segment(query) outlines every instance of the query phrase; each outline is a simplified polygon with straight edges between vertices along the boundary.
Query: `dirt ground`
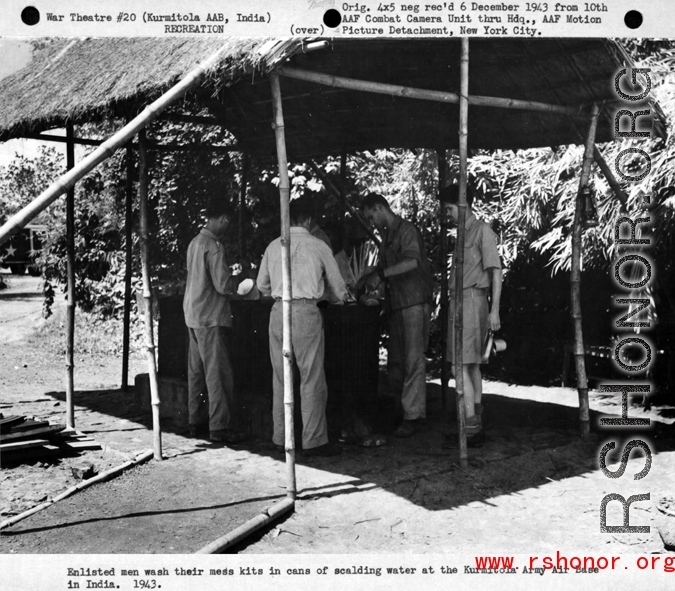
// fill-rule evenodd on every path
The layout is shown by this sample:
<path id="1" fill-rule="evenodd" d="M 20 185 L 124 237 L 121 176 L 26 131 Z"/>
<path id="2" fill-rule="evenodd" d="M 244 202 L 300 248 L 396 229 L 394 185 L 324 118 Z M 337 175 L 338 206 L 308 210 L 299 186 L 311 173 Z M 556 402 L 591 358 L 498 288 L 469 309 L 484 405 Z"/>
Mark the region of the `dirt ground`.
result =
<path id="1" fill-rule="evenodd" d="M 485 386 L 486 446 L 470 452 L 469 469 L 460 469 L 458 451 L 443 448 L 444 437 L 452 424 L 443 408 L 438 381 L 428 381 L 428 419 L 412 440 L 391 439 L 388 446 L 370 449 L 344 445 L 342 455 L 331 458 L 297 458 L 298 499 L 293 513 L 233 549 L 241 553 L 329 553 L 338 554 L 391 553 L 523 553 L 574 550 L 590 554 L 661 553 L 666 551 L 658 533 L 655 501 L 675 490 L 675 432 L 673 407 L 658 406 L 648 412 L 631 405 L 629 415 L 652 418 L 654 427 L 647 432 L 612 433 L 595 427 L 590 441 L 582 443 L 577 433 L 576 391 L 568 388 L 523 387 L 488 381 Z M 1 531 L 0 553 L 194 553 L 285 496 L 286 470 L 282 456 L 270 450 L 267 442 L 255 441 L 233 449 L 190 438 L 166 422 L 163 438 L 164 462 L 151 461 L 69 497 Z M 103 450 L 82 452 L 79 456 L 0 469 L 0 513 L 3 520 L 51 498 L 77 483 L 70 468 L 87 460 L 101 472 L 153 447 L 150 418 L 140 411 L 133 392 L 120 392 L 121 360 L 108 356 L 76 355 L 76 428 L 102 444 Z M 5 416 L 19 414 L 65 423 L 64 360 L 60 352 L 48 349 L 33 333 L 40 324 L 41 301 L 36 278 L 11 278 L 11 288 L 0 293 L 0 410 Z M 599 506 L 605 494 L 616 493 L 626 496 L 650 492 L 650 501 L 635 503 L 631 510 L 631 525 L 652 525 L 649 534 L 600 534 Z M 609 438 L 619 442 L 608 469 L 617 470 L 623 443 L 636 433 L 648 443 L 653 455 L 649 475 L 636 482 L 631 477 L 644 466 L 645 456 L 631 455 L 624 478 L 608 479 L 598 467 L 599 452 Z M 621 415 L 620 397 L 591 392 L 593 426 L 601 415 Z M 616 504 L 608 509 L 608 524 L 621 524 L 620 507 Z M 130 376 L 146 371 L 142 357 L 131 359 Z"/>

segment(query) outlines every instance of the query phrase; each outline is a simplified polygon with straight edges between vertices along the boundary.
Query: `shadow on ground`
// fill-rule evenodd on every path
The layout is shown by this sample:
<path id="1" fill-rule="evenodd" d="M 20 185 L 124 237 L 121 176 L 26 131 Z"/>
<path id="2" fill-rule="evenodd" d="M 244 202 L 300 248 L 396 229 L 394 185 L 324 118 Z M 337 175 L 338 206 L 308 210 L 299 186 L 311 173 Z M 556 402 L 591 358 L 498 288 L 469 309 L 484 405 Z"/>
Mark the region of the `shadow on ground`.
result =
<path id="1" fill-rule="evenodd" d="M 655 453 L 675 449 L 675 427 L 656 422 L 649 430 L 614 430 L 597 428 L 600 413 L 591 411 L 592 432 L 588 441 L 583 441 L 579 434 L 578 409 L 551 402 L 546 403 L 486 393 L 483 400 L 486 444 L 478 449 L 469 449 L 469 469 L 461 469 L 458 448 L 449 448 L 457 439 L 454 391 L 451 387 L 445 409 L 442 404 L 439 385 L 427 384 L 428 406 L 427 417 L 413 438 L 399 439 L 389 436 L 387 446 L 371 448 L 343 444 L 340 456 L 325 458 L 308 458 L 297 452 L 296 464 L 339 475 L 339 486 L 304 487 L 299 478 L 298 498 L 305 499 L 360 493 L 373 488 L 385 489 L 429 510 L 444 510 L 477 501 L 486 502 L 490 497 L 537 487 L 547 483 L 597 470 L 600 448 L 614 434 L 623 441 L 632 435 L 646 437 L 656 445 Z M 97 412 L 131 421 L 126 430 L 151 429 L 151 417 L 139 410 L 132 391 L 109 390 L 76 392 L 75 403 Z M 272 450 L 268 441 L 253 440 L 235 448 L 282 462 L 285 456 Z M 186 445 L 193 445 L 195 450 L 216 448 L 207 441 L 186 439 Z M 187 436 L 183 429 L 175 428 L 170 420 L 163 420 L 163 432 Z M 49 392 L 50 396 L 62 402 L 66 397 L 63 392 Z"/>

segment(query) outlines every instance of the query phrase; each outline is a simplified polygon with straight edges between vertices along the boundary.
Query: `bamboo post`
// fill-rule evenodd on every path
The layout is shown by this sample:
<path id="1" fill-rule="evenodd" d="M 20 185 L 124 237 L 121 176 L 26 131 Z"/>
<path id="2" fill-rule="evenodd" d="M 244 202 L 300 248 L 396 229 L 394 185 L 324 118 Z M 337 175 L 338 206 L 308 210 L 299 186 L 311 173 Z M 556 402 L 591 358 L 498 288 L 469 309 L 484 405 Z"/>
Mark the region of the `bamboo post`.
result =
<path id="1" fill-rule="evenodd" d="M 149 250 L 148 194 L 148 163 L 145 128 L 138 133 L 139 149 L 139 186 L 140 208 L 140 234 L 142 269 L 145 331 L 149 379 L 150 384 L 153 424 L 153 442 L 154 458 L 162 461 L 162 450 L 160 416 L 160 402 L 156 367 L 153 324 L 153 312 L 152 291 L 150 273 Z"/>
<path id="2" fill-rule="evenodd" d="M 468 103 L 469 47 L 469 40 L 464 36 L 461 40 L 460 75 L 459 143 L 460 163 L 460 175 L 458 209 L 458 223 L 457 238 L 453 265 L 455 269 L 455 309 L 454 326 L 455 330 L 454 357 L 459 434 L 460 464 L 463 469 L 468 469 L 468 452 L 466 436 L 466 421 L 464 401 L 463 360 L 463 281 L 466 204 L 468 141 Z"/>
<path id="3" fill-rule="evenodd" d="M 294 501 L 297 493 L 296 484 L 295 461 L 294 413 L 293 370 L 293 357 L 291 333 L 292 329 L 292 295 L 290 245 L 290 217 L 289 213 L 290 191 L 290 184 L 288 171 L 281 92 L 278 73 L 274 72 L 271 76 L 271 85 L 273 100 L 273 111 L 274 119 L 273 126 L 275 134 L 279 173 L 279 182 L 281 221 L 282 268 L 283 288 L 282 294 L 283 336 L 284 401 L 285 417 L 285 443 L 287 474 L 287 496 Z"/>
<path id="4" fill-rule="evenodd" d="M 571 296 L 571 313 L 574 329 L 574 353 L 579 403 L 580 425 L 582 437 L 586 440 L 590 434 L 588 387 L 585 363 L 580 296 L 582 229 L 583 189 L 588 183 L 592 161 L 594 156 L 593 150 L 599 111 L 597 105 L 594 104 L 586 141 L 581 176 L 576 201 L 572 241 L 572 252 L 570 286 Z"/>
<path id="5" fill-rule="evenodd" d="M 243 153 L 243 158 L 241 174 L 241 181 L 239 207 L 239 234 L 238 238 L 239 256 L 244 257 L 244 222 L 245 200 L 247 188 L 247 181 L 249 166 L 249 158 L 247 153 Z"/>
<path id="6" fill-rule="evenodd" d="M 0 245 L 19 231 L 38 214 L 45 209 L 72 186 L 100 163 L 109 157 L 164 110 L 183 96 L 192 88 L 199 84 L 206 72 L 219 63 L 222 53 L 231 47 L 228 41 L 215 52 L 191 71 L 177 84 L 155 101 L 149 105 L 135 118 L 102 144 L 93 152 L 79 163 L 77 167 L 65 174 L 52 184 L 28 205 L 10 218 L 0 229 Z"/>
<path id="7" fill-rule="evenodd" d="M 447 411 L 447 402 L 446 398 L 447 394 L 448 375 L 447 366 L 447 338 L 448 328 L 447 324 L 449 303 L 448 300 L 447 252 L 448 248 L 447 233 L 447 218 L 444 205 L 440 203 L 440 261 L 441 281 L 440 310 L 439 319 L 441 327 L 441 354 L 442 358 L 441 373 L 441 393 L 442 407 L 443 411 Z M 438 182 L 439 192 L 446 184 L 446 169 L 447 165 L 446 150 L 437 150 L 438 160 Z"/>
<path id="8" fill-rule="evenodd" d="M 67 257 L 67 310 L 66 327 L 67 331 L 66 356 L 66 424 L 69 429 L 75 429 L 74 402 L 74 343 L 75 321 L 75 290 L 75 215 L 74 210 L 75 186 L 74 184 L 67 190 L 66 207 L 66 219 L 67 241 L 66 249 Z M 74 126 L 70 123 L 66 125 L 67 141 L 66 150 L 67 170 L 72 170 L 75 166 L 74 143 Z"/>
<path id="9" fill-rule="evenodd" d="M 609 166 L 595 143 L 593 145 L 593 157 L 611 188 L 613 190 L 621 205 L 621 211 L 626 212 L 628 197 L 621 187 Z M 585 138 L 571 118 L 568 118 L 571 128 L 572 126 L 580 142 L 585 145 Z"/>
<path id="10" fill-rule="evenodd" d="M 621 210 L 625 212 L 627 207 L 628 197 L 619 184 L 611 169 L 595 144 L 593 146 L 593 157 L 606 179 L 621 204 Z"/>
<path id="11" fill-rule="evenodd" d="M 398 85 L 367 81 L 331 75 L 288 66 L 284 66 L 277 70 L 280 75 L 337 88 L 382 94 L 397 97 L 419 99 L 454 104 L 461 103 L 461 95 L 450 92 L 423 89 Z M 497 97 L 491 97 L 474 95 L 468 98 L 468 102 L 473 106 L 491 107 L 515 110 L 524 110 L 558 114 L 584 118 L 588 118 L 588 113 L 580 107 L 572 107 L 532 101 Z"/>
<path id="12" fill-rule="evenodd" d="M 355 218 L 366 232 L 372 241 L 378 246 L 380 245 L 380 241 L 369 224 L 362 219 L 360 212 L 353 207 L 347 200 L 346 198 L 342 199 L 340 191 L 335 186 L 330 179 L 319 167 L 314 161 L 310 160 L 309 163 L 312 169 L 322 181 L 328 190 L 341 200 L 343 205 Z"/>
<path id="13" fill-rule="evenodd" d="M 133 259 L 132 243 L 133 239 L 132 230 L 133 200 L 133 149 L 129 142 L 126 149 L 126 186 L 125 209 L 125 284 L 123 318 L 123 342 L 122 365 L 122 390 L 127 391 L 129 387 L 128 381 L 130 346 L 130 333 Z"/>

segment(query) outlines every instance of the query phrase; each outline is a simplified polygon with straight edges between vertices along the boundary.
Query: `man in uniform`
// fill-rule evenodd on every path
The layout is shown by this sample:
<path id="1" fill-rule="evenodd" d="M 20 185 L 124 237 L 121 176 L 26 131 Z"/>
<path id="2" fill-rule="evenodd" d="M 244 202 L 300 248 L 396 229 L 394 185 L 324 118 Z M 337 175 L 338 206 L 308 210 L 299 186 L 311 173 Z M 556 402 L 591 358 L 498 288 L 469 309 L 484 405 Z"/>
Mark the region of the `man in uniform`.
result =
<path id="1" fill-rule="evenodd" d="M 342 304 L 347 295 L 346 287 L 330 248 L 321 240 L 311 235 L 312 211 L 311 205 L 307 200 L 297 199 L 290 203 L 291 242 L 292 312 L 292 346 L 301 381 L 300 391 L 303 428 L 302 443 L 304 454 L 310 456 L 329 456 L 339 452 L 339 448 L 329 445 L 326 417 L 327 389 L 324 371 L 324 342 L 323 319 L 317 303 L 326 296 L 332 303 Z M 273 441 L 279 452 L 283 449 L 285 438 L 283 361 L 282 271 L 281 267 L 282 251 L 281 238 L 277 238 L 267 247 L 262 260 L 257 280 L 258 289 L 265 295 L 272 295 L 276 301 L 271 312 L 269 328 L 270 353 L 273 369 L 273 420 L 274 428 Z"/>
<path id="2" fill-rule="evenodd" d="M 499 311 L 502 283 L 501 265 L 495 235 L 487 224 L 477 219 L 471 208 L 473 197 L 467 186 L 467 208 L 466 212 L 463 278 L 463 354 L 462 363 L 467 442 L 468 446 L 479 447 L 485 442 L 482 427 L 482 378 L 480 366 L 488 330 L 497 331 L 500 327 Z M 454 364 L 454 317 L 455 267 L 453 263 L 449 279 L 450 311 L 448 323 L 447 358 L 453 365 L 452 370 L 456 376 Z M 459 217 L 458 213 L 459 187 L 451 184 L 440 191 L 440 200 L 451 222 L 457 225 Z M 491 297 L 488 305 L 488 293 Z"/>
<path id="3" fill-rule="evenodd" d="M 387 200 L 379 194 L 370 193 L 363 199 L 362 208 L 364 215 L 378 230 L 383 239 L 380 249 L 378 265 L 375 271 L 361 278 L 357 283 L 357 290 L 367 283 L 373 288 L 381 281 L 386 281 L 389 313 L 388 374 L 390 392 L 401 405 L 403 412 L 403 421 L 392 435 L 399 437 L 410 437 L 416 432 L 416 420 L 426 418 L 426 360 L 425 353 L 428 343 L 433 280 L 422 237 L 416 226 L 393 213 Z"/>
<path id="4" fill-rule="evenodd" d="M 204 406 L 204 393 L 208 392 L 208 427 L 210 440 L 233 444 L 246 438 L 233 424 L 234 398 L 233 374 L 228 347 L 232 320 L 228 295 L 236 293 L 240 276 L 233 277 L 226 260 L 224 247 L 220 240 L 224 236 L 229 225 L 232 213 L 227 203 L 220 196 L 211 200 L 207 208 L 207 223 L 189 245 L 187 256 L 188 275 L 183 305 L 185 320 L 189 333 L 188 390 L 188 409 L 190 434 L 197 437 L 199 430 L 207 428 Z"/>

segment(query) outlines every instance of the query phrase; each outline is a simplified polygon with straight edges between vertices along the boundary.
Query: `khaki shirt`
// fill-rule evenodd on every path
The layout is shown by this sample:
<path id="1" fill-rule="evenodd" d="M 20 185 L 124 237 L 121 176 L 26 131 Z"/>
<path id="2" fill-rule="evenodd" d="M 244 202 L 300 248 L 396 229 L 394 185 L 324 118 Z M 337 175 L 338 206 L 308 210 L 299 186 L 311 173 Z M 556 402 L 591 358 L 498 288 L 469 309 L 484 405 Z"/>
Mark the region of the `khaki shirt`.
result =
<path id="1" fill-rule="evenodd" d="M 345 283 L 330 249 L 323 241 L 314 237 L 304 227 L 290 227 L 291 241 L 290 248 L 291 254 L 292 299 L 320 299 L 325 298 L 334 303 L 342 303 L 347 293 Z M 257 287 L 264 295 L 271 295 L 276 299 L 282 298 L 281 238 L 277 238 L 267 247 L 262 260 L 257 280 Z"/>
<path id="2" fill-rule="evenodd" d="M 473 213 L 466 218 L 465 231 L 463 278 L 463 289 L 474 287 L 482 289 L 490 288 L 490 275 L 487 269 L 494 268 L 501 268 L 501 264 L 495 236 L 488 224 L 477 219 Z M 453 259 L 449 282 L 449 291 L 455 291 L 455 264 Z"/>
<path id="3" fill-rule="evenodd" d="M 398 275 L 387 277 L 388 296 L 391 310 L 396 310 L 432 301 L 433 279 L 422 236 L 415 225 L 403 219 L 399 216 L 395 216 L 395 220 L 387 231 L 383 242 L 380 247 L 380 263 L 385 267 L 389 267 L 407 258 L 418 260 L 418 266 L 411 271 Z"/>
<path id="4" fill-rule="evenodd" d="M 186 325 L 191 328 L 199 328 L 232 325 L 232 318 L 229 301 L 227 295 L 232 293 L 232 286 L 230 281 L 231 272 L 227 264 L 223 245 L 213 233 L 203 227 L 200 232 L 191 242 L 188 248 L 187 261 L 188 274 L 183 305 Z"/>

